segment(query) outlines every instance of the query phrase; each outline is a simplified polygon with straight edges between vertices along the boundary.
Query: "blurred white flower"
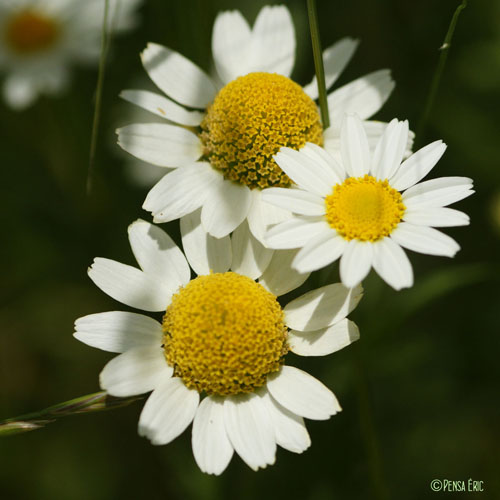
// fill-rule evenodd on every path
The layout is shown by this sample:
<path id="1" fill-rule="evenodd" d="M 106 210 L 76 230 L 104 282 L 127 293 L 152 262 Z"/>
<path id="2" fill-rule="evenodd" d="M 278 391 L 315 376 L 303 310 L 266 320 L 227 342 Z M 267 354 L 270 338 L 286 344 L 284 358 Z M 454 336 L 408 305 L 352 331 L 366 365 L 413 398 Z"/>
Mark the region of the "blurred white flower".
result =
<path id="1" fill-rule="evenodd" d="M 332 284 L 309 292 L 281 307 L 276 298 L 302 285 L 309 274 L 293 271 L 289 267 L 296 251 L 271 252 L 258 243 L 244 222 L 232 235 L 215 240 L 202 229 L 199 210 L 182 219 L 181 232 L 185 256 L 165 232 L 157 226 L 138 220 L 129 227 L 129 241 L 141 269 L 97 257 L 89 270 L 89 277 L 106 293 L 124 304 L 143 310 L 164 312 L 162 324 L 145 315 L 116 311 L 90 315 L 76 320 L 74 336 L 84 343 L 107 351 L 121 353 L 106 365 L 100 376 L 100 386 L 114 396 L 130 396 L 152 391 L 140 416 L 138 432 L 159 446 L 176 439 L 193 421 L 192 444 L 195 459 L 202 471 L 219 475 L 227 466 L 235 450 L 254 471 L 274 463 L 277 445 L 299 454 L 310 446 L 310 439 L 302 418 L 325 420 L 341 410 L 334 394 L 318 380 L 300 369 L 284 364 L 288 350 L 303 356 L 323 356 L 339 350 L 359 338 L 358 328 L 346 316 L 355 308 L 362 295 L 361 286 L 350 290 L 339 284 Z M 190 265 L 199 276 L 191 280 Z"/>
<path id="2" fill-rule="evenodd" d="M 76 63 L 96 63 L 99 59 L 105 0 L 0 0 L 0 71 L 6 75 L 3 85 L 3 96 L 8 105 L 15 109 L 22 109 L 32 104 L 40 94 L 58 94 L 68 85 L 70 66 Z M 109 29 L 118 32 L 129 29 L 136 23 L 135 10 L 142 0 L 110 0 Z"/>
<path id="3" fill-rule="evenodd" d="M 301 248 L 291 265 L 301 272 L 310 272 L 321 268 L 340 258 L 340 277 L 345 286 L 352 287 L 360 283 L 372 268 L 393 288 L 398 289 L 413 286 L 413 275 L 411 264 L 402 247 L 425 254 L 453 257 L 460 247 L 454 240 L 434 228 L 469 225 L 469 218 L 465 213 L 445 207 L 472 194 L 472 180 L 464 177 L 446 177 L 420 182 L 433 168 L 447 148 L 441 141 L 436 141 L 419 150 L 403 162 L 408 133 L 408 122 L 391 121 L 372 154 L 369 149 L 367 137 L 360 118 L 347 114 L 341 130 L 341 163 L 337 161 L 323 149 L 311 143 L 299 151 L 283 147 L 274 159 L 298 187 L 293 189 L 271 188 L 262 192 L 263 201 L 294 212 L 297 216 L 273 227 L 266 234 L 265 241 L 270 248 L 281 249 Z"/>
<path id="4" fill-rule="evenodd" d="M 317 105 L 314 101 L 318 96 L 316 78 L 303 88 L 289 79 L 295 62 L 295 31 L 289 11 L 284 5 L 261 9 L 252 29 L 238 11 L 222 12 L 216 19 L 213 31 L 212 48 L 217 76 L 212 78 L 179 53 L 157 44 L 150 43 L 142 54 L 142 62 L 150 78 L 166 95 L 140 90 L 127 90 L 122 93 L 123 98 L 167 120 L 164 124 L 134 124 L 118 130 L 120 146 L 134 156 L 157 166 L 177 168 L 168 174 L 149 192 L 143 207 L 153 214 L 155 222 L 165 222 L 178 219 L 202 207 L 202 224 L 211 235 L 221 237 L 230 233 L 247 219 L 253 235 L 261 241 L 266 225 L 286 219 L 290 214 L 262 202 L 260 194 L 263 188 L 273 186 L 289 187 L 292 183 L 271 157 L 284 145 L 298 149 L 308 141 L 336 148 L 341 120 L 345 112 L 355 112 L 366 120 L 380 109 L 389 96 L 394 86 L 388 70 L 375 71 L 335 90 L 328 95 L 329 112 L 332 125 L 324 134 Z M 358 44 L 357 40 L 344 38 L 324 51 L 324 58 L 327 89 L 333 85 L 351 58 Z M 387 124 L 366 121 L 367 132 L 376 140 Z"/>

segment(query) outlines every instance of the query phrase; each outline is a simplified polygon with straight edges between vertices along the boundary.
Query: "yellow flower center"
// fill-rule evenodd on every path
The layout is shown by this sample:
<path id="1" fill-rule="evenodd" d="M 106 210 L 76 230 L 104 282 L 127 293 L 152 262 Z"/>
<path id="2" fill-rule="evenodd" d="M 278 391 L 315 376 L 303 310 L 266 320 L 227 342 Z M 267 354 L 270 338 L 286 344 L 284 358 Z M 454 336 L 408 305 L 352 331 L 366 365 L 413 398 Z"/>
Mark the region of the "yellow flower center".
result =
<path id="1" fill-rule="evenodd" d="M 207 110 L 207 114 L 201 125 L 200 137 L 204 145 L 204 155 L 214 167 L 221 170 L 225 178 L 246 185 L 250 188 L 264 188 L 272 186 L 289 187 L 292 181 L 278 166 L 272 157 L 284 145 L 298 150 L 308 141 L 322 146 L 322 126 L 317 108 L 313 100 L 307 96 L 300 86 L 282 75 L 259 72 L 246 75 L 238 78 L 222 88 Z"/>
<path id="2" fill-rule="evenodd" d="M 276 297 L 250 278 L 231 272 L 203 275 L 191 281 L 175 295 L 163 319 L 165 357 L 170 365 L 174 367 L 174 375 L 180 377 L 187 387 L 209 394 L 226 395 L 250 392 L 265 384 L 267 375 L 279 369 L 288 350 L 286 341 L 287 331 L 284 322 L 284 315 Z"/>
<path id="3" fill-rule="evenodd" d="M 26 9 L 18 13 L 11 19 L 7 23 L 5 34 L 5 38 L 8 46 L 16 52 L 20 54 L 29 54 L 46 49 L 55 43 L 60 33 L 60 26 L 56 21 L 40 13 L 33 10 Z"/>
<path id="4" fill-rule="evenodd" d="M 341 184 L 334 186 L 332 194 L 326 197 L 326 218 L 331 227 L 347 240 L 354 239 L 373 242 L 389 235 L 402 219 L 406 207 L 403 204 L 401 194 L 390 186 L 387 180 L 380 181 L 369 175 L 356 178 L 352 177 L 348 178 Z"/>

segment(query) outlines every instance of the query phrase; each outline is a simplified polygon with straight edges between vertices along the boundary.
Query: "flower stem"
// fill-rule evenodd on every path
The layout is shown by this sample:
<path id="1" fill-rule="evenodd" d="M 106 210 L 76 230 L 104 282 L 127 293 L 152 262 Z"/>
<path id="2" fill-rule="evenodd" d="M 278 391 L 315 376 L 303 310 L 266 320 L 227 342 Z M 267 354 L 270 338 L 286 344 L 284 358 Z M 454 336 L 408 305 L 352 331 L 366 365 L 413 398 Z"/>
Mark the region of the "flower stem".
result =
<path id="1" fill-rule="evenodd" d="M 109 0 L 105 0 L 101 39 L 101 48 L 98 73 L 98 78 L 96 87 L 94 112 L 89 156 L 89 162 L 87 178 L 87 195 L 91 193 L 92 188 L 97 142 L 100 120 L 102 95 L 107 57 L 110 43 L 110 36 L 108 23 L 109 11 Z"/>
<path id="2" fill-rule="evenodd" d="M 316 5 L 315 0 L 307 0 L 307 4 L 311 38 L 315 68 L 319 99 L 319 103 L 323 127 L 326 131 L 330 124 L 327 101 L 325 78 L 321 45 L 318 25 Z"/>
<path id="3" fill-rule="evenodd" d="M 462 0 L 461 4 L 456 9 L 452 18 L 446 35 L 443 44 L 439 49 L 440 53 L 438 64 L 432 80 L 427 100 L 416 131 L 416 137 L 418 141 L 422 141 L 424 131 L 432 108 L 434 104 L 444 69 L 451 44 L 451 42 L 460 13 L 467 5 L 467 0 Z"/>
<path id="4" fill-rule="evenodd" d="M 39 411 L 0 421 L 0 437 L 29 431 L 41 428 L 48 424 L 53 422 L 58 418 L 81 413 L 88 413 L 123 407 L 137 400 L 142 399 L 142 397 L 117 398 L 109 395 L 104 391 L 99 392 L 79 397 L 50 407 Z"/>

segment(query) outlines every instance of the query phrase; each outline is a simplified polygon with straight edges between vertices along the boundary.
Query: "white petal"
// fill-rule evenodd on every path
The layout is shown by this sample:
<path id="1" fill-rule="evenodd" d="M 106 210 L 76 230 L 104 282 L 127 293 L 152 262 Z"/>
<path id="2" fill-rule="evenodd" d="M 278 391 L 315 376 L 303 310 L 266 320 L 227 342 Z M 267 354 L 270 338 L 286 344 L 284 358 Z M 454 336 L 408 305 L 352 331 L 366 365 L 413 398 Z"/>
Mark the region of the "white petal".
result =
<path id="1" fill-rule="evenodd" d="M 193 270 L 199 275 L 206 275 L 211 273 L 209 272 L 220 273 L 228 271 L 230 267 L 232 259 L 231 242 L 229 236 L 218 239 L 208 234 L 204 229 L 201 223 L 201 210 L 197 210 L 181 218 L 180 225 L 183 246 L 185 254 Z"/>
<path id="2" fill-rule="evenodd" d="M 165 97 L 149 91 L 137 90 L 125 90 L 120 93 L 120 97 L 148 111 L 178 124 L 189 126 L 199 126 L 205 114 L 197 111 L 189 111 Z"/>
<path id="3" fill-rule="evenodd" d="M 219 475 L 225 470 L 233 455 L 233 448 L 227 435 L 224 423 L 224 411 L 223 407 L 224 399 L 208 395 L 200 404 L 196 412 L 193 423 L 192 434 L 192 445 L 194 457 L 200 469 L 205 473 Z"/>
<path id="4" fill-rule="evenodd" d="M 390 185 L 395 189 L 402 191 L 417 183 L 429 173 L 439 160 L 446 150 L 446 145 L 440 140 L 432 143 L 422 148 L 412 155 L 402 163 L 400 167 L 390 180 Z"/>
<path id="5" fill-rule="evenodd" d="M 327 420 L 331 416 L 342 410 L 334 394 L 322 383 L 307 373 L 297 368 L 289 366 L 283 366 L 278 373 L 268 376 L 267 387 L 272 397 L 285 408 L 297 415 L 314 420 Z"/>
<path id="6" fill-rule="evenodd" d="M 159 123 L 131 124 L 117 130 L 118 136 L 118 144 L 126 151 L 141 160 L 162 167 L 177 167 L 189 164 L 197 160 L 202 154 L 202 148 L 199 138 L 193 133 L 185 128 L 174 125 Z"/>
<path id="7" fill-rule="evenodd" d="M 362 296 L 363 288 L 359 286 L 349 289 L 339 283 L 335 283 L 310 291 L 287 304 L 284 309 L 286 325 L 291 329 L 303 331 L 312 331 L 332 325 L 342 320 L 356 307 Z"/>
<path id="8" fill-rule="evenodd" d="M 360 41 L 358 40 L 347 37 L 340 40 L 323 51 L 323 62 L 325 75 L 326 89 L 328 90 L 338 78 L 352 57 Z M 311 82 L 303 88 L 304 92 L 314 100 L 318 98 L 318 89 L 315 75 Z"/>
<path id="9" fill-rule="evenodd" d="M 345 178 L 345 170 L 342 165 L 342 158 L 340 152 L 340 137 L 341 123 L 337 123 L 334 125 L 332 125 L 323 132 L 323 147 L 328 154 L 334 158 L 344 172 L 342 178 Z"/>
<path id="10" fill-rule="evenodd" d="M 365 119 L 369 118 L 379 110 L 388 98 L 393 89 L 395 84 L 391 77 L 389 70 L 380 70 L 364 76 L 354 81 L 347 84 L 328 95 L 328 106 L 331 121 L 333 125 L 341 123 L 345 113 L 356 113 L 361 119 Z"/>
<path id="11" fill-rule="evenodd" d="M 328 153 L 320 148 L 308 144 L 299 151 L 288 148 L 281 148 L 280 152 L 274 156 L 275 160 L 300 188 L 322 198 L 332 193 L 333 187 L 338 183 L 342 181 L 336 171 L 342 172 L 342 169 Z M 279 188 L 270 188 L 273 189 L 281 189 Z"/>
<path id="12" fill-rule="evenodd" d="M 191 274 L 189 266 L 184 255 L 167 233 L 157 226 L 142 220 L 138 220 L 129 226 L 128 231 L 130 244 L 135 257 L 142 270 L 156 279 L 165 283 L 170 289 L 177 290 L 180 286 L 185 285 L 190 281 Z"/>
<path id="13" fill-rule="evenodd" d="M 391 238 L 400 245 L 410 250 L 421 253 L 432 255 L 453 257 L 461 247 L 452 238 L 437 230 L 430 227 L 418 226 L 405 222 L 401 222 L 391 233 Z"/>
<path id="14" fill-rule="evenodd" d="M 227 397 L 224 402 L 224 418 L 226 430 L 233 447 L 247 465 L 254 470 L 265 467 L 275 462 L 276 445 L 273 427 L 266 407 L 261 398 L 253 393 Z"/>
<path id="15" fill-rule="evenodd" d="M 373 246 L 371 242 L 363 242 L 356 240 L 350 240 L 343 253 L 340 263 L 340 276 L 343 284 L 347 287 L 353 287 L 359 284 L 368 274 L 372 265 L 373 257 Z"/>
<path id="16" fill-rule="evenodd" d="M 346 176 L 345 170 L 329 152 L 324 148 L 312 143 L 307 143 L 304 147 L 300 149 L 300 153 L 309 157 L 314 163 L 308 165 L 316 174 L 324 179 L 324 184 L 330 187 L 329 191 L 325 191 L 325 196 L 331 193 L 333 186 L 344 181 Z"/>
<path id="17" fill-rule="evenodd" d="M 400 166 L 404 156 L 408 139 L 409 128 L 408 121 L 399 122 L 395 119 L 390 122 L 376 146 L 372 161 L 371 172 L 378 180 L 385 180 L 391 178 Z"/>
<path id="18" fill-rule="evenodd" d="M 405 210 L 403 220 L 415 225 L 437 227 L 448 227 L 469 225 L 470 221 L 469 216 L 463 212 L 449 208 L 437 207 L 430 207 L 428 208 L 417 208 Z"/>
<path id="19" fill-rule="evenodd" d="M 198 162 L 193 164 L 180 168 L 165 175 L 149 192 L 143 205 L 144 210 L 152 212 L 155 222 L 168 222 L 184 216 L 201 207 L 205 200 L 211 193 L 215 184 L 222 182 L 222 177 L 207 163 Z"/>
<path id="20" fill-rule="evenodd" d="M 259 278 L 267 267 L 273 255 L 273 250 L 264 247 L 250 232 L 247 222 L 245 220 L 233 233 L 231 238 L 232 244 L 232 253 L 233 257 L 231 266 L 231 270 L 235 272 L 249 277 L 253 279 Z"/>
<path id="21" fill-rule="evenodd" d="M 300 152 L 287 147 L 282 147 L 278 153 L 272 157 L 280 167 L 293 181 L 300 188 L 313 194 L 323 197 L 332 192 L 335 178 L 327 173 L 322 165 L 316 165 L 309 155 Z"/>
<path id="22" fill-rule="evenodd" d="M 291 330 L 288 335 L 288 341 L 291 351 L 302 356 L 324 356 L 340 350 L 355 341 L 359 339 L 359 330 L 355 323 L 347 319 L 344 319 L 332 326 L 313 331 L 303 332 L 295 330 Z"/>
<path id="23" fill-rule="evenodd" d="M 363 128 L 361 120 L 356 115 L 346 115 L 342 124 L 340 144 L 343 165 L 350 176 L 359 177 L 363 176 L 369 173 L 370 169 L 370 153 L 368 145 L 366 133 Z"/>
<path id="24" fill-rule="evenodd" d="M 226 84 L 238 77 L 249 73 L 251 69 L 249 61 L 251 45 L 251 36 L 250 27 L 239 11 L 226 11 L 218 14 L 214 24 L 212 38 L 212 51 L 215 65 L 222 82 Z"/>
<path id="25" fill-rule="evenodd" d="M 402 197 L 403 201 L 407 208 L 442 207 L 459 201 L 472 194 L 472 180 L 464 177 L 443 177 L 434 179 L 417 184 L 405 191 Z"/>
<path id="26" fill-rule="evenodd" d="M 291 212 L 277 207 L 263 201 L 261 195 L 262 191 L 255 188 L 252 192 L 253 200 L 247 218 L 250 230 L 255 237 L 264 245 L 266 246 L 265 240 L 264 238 L 265 232 L 270 225 L 277 224 L 288 219 L 292 216 Z"/>
<path id="27" fill-rule="evenodd" d="M 75 331 L 73 336 L 85 344 L 110 352 L 121 353 L 136 347 L 147 346 L 161 346 L 163 336 L 162 325 L 150 317 L 135 313 L 118 311 L 107 312 L 88 315 L 77 319 L 75 323 Z"/>
<path id="28" fill-rule="evenodd" d="M 150 42 L 141 55 L 142 62 L 151 79 L 166 94 L 178 102 L 187 106 L 197 108 L 204 108 L 212 101 L 216 94 L 216 90 L 210 78 L 199 68 L 189 60 L 180 54 L 165 47 Z"/>
<path id="29" fill-rule="evenodd" d="M 378 121 L 368 120 L 363 120 L 362 124 L 367 136 L 368 145 L 371 153 L 373 154 L 378 143 L 388 125 L 387 123 Z M 340 146 L 340 123 L 337 128 L 334 124 L 324 131 L 324 149 L 330 153 L 333 157 L 341 162 L 341 158 L 339 154 Z M 409 130 L 406 148 L 404 155 L 405 158 L 409 157 L 412 153 L 413 142 L 415 134 Z"/>
<path id="30" fill-rule="evenodd" d="M 136 347 L 125 352 L 117 356 L 108 362 L 100 374 L 100 385 L 102 389 L 107 391 L 110 395 L 118 397 L 126 397 L 141 394 L 152 390 L 157 387 L 160 382 L 172 376 L 173 370 L 167 363 L 164 353 L 160 343 L 156 346 Z"/>
<path id="31" fill-rule="evenodd" d="M 291 264 L 296 255 L 297 251 L 293 250 L 282 250 L 274 252 L 271 262 L 270 262 L 263 275 L 259 278 L 259 283 L 276 296 L 280 296 L 297 288 L 305 282 L 311 273 L 301 273 L 291 268 Z"/>
<path id="32" fill-rule="evenodd" d="M 89 276 L 92 280 L 100 289 L 113 298 L 126 305 L 147 311 L 164 311 L 169 304 L 174 290 L 162 281 L 153 276 L 147 274 L 136 268 L 111 260 L 103 258 L 95 258 L 93 263 L 88 272 Z"/>
<path id="33" fill-rule="evenodd" d="M 405 252 L 393 239 L 387 237 L 373 244 L 373 268 L 385 282 L 397 290 L 413 286 L 413 273 L 411 264 Z"/>
<path id="34" fill-rule="evenodd" d="M 179 378 L 174 377 L 162 381 L 155 389 L 147 401 L 141 413 L 138 427 L 139 435 L 147 437 L 153 445 L 163 445 L 170 442 L 181 434 L 193 420 L 199 403 L 199 394 L 197 391 L 188 389 Z"/>
<path id="35" fill-rule="evenodd" d="M 267 203 L 271 204 L 298 214 L 311 216 L 324 215 L 326 211 L 326 207 L 324 199 L 317 195 L 310 192 L 295 188 L 285 188 L 275 187 L 266 189 L 262 193 L 262 200 Z"/>
<path id="36" fill-rule="evenodd" d="M 382 136 L 389 125 L 388 123 L 384 122 L 377 121 L 371 120 L 364 120 L 363 123 L 363 127 L 367 135 L 369 147 L 371 152 L 373 153 Z M 412 153 L 413 144 L 415 135 L 413 131 L 409 130 L 404 154 L 403 155 L 404 158 L 408 158 Z"/>
<path id="37" fill-rule="evenodd" d="M 288 9 L 284 6 L 265 6 L 260 11 L 255 22 L 252 32 L 253 51 L 255 63 L 260 71 L 276 73 L 289 77 L 293 68 L 295 56 L 295 36 L 293 23 Z"/>
<path id="38" fill-rule="evenodd" d="M 329 226 L 319 234 L 310 239 L 298 253 L 293 263 L 293 267 L 301 272 L 311 272 L 322 268 L 335 261 L 341 256 L 348 244 L 347 240 L 340 236 Z"/>
<path id="39" fill-rule="evenodd" d="M 228 180 L 224 180 L 214 185 L 213 193 L 205 200 L 202 210 L 201 220 L 205 230 L 215 237 L 220 238 L 226 236 L 242 223 L 247 216 L 251 205 L 252 199 L 250 189 L 246 186 L 238 184 Z"/>
<path id="40" fill-rule="evenodd" d="M 311 446 L 311 441 L 302 417 L 296 415 L 285 408 L 272 398 L 267 391 L 262 391 L 261 397 L 265 404 L 269 413 L 274 429 L 277 444 L 291 452 L 297 453 L 301 453 Z"/>
<path id="41" fill-rule="evenodd" d="M 323 217 L 294 217 L 290 219 L 274 226 L 269 229 L 265 236 L 265 242 L 270 248 L 283 249 L 299 248 L 307 244 L 313 238 L 319 234 L 330 233 L 332 232 L 330 227 Z"/>

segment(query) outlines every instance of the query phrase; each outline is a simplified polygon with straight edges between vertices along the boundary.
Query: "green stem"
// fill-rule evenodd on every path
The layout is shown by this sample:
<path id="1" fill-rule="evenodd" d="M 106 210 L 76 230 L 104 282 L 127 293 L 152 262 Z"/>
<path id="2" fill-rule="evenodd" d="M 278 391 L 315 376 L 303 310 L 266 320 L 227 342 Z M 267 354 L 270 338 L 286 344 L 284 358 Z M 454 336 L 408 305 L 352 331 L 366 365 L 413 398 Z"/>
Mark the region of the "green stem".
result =
<path id="1" fill-rule="evenodd" d="M 117 398 L 109 395 L 104 391 L 99 392 L 79 397 L 50 407 L 39 411 L 7 419 L 0 421 L 0 437 L 42 428 L 47 424 L 53 422 L 58 418 L 81 413 L 88 413 L 123 407 L 137 400 L 142 399 L 141 397 Z"/>
<path id="2" fill-rule="evenodd" d="M 109 6 L 109 0 L 105 0 L 104 13 L 101 38 L 101 48 L 98 75 L 98 79 L 96 89 L 95 102 L 91 139 L 87 180 L 87 194 L 90 194 L 92 188 L 97 142 L 100 120 L 102 95 L 107 57 L 110 43 L 110 37 L 108 28 Z"/>
<path id="3" fill-rule="evenodd" d="M 467 5 L 467 0 L 462 0 L 461 4 L 456 9 L 452 18 L 446 35 L 443 43 L 439 50 L 440 50 L 440 55 L 437 67 L 432 80 L 427 100 L 419 123 L 417 129 L 416 136 L 418 141 L 422 140 L 424 130 L 435 101 L 442 76 L 451 44 L 451 42 L 460 13 Z"/>
<path id="4" fill-rule="evenodd" d="M 326 131 L 330 124 L 327 100 L 326 88 L 322 52 L 318 25 L 316 5 L 315 0 L 307 0 L 307 4 L 309 21 L 313 54 L 319 99 L 319 103 L 323 127 Z"/>

